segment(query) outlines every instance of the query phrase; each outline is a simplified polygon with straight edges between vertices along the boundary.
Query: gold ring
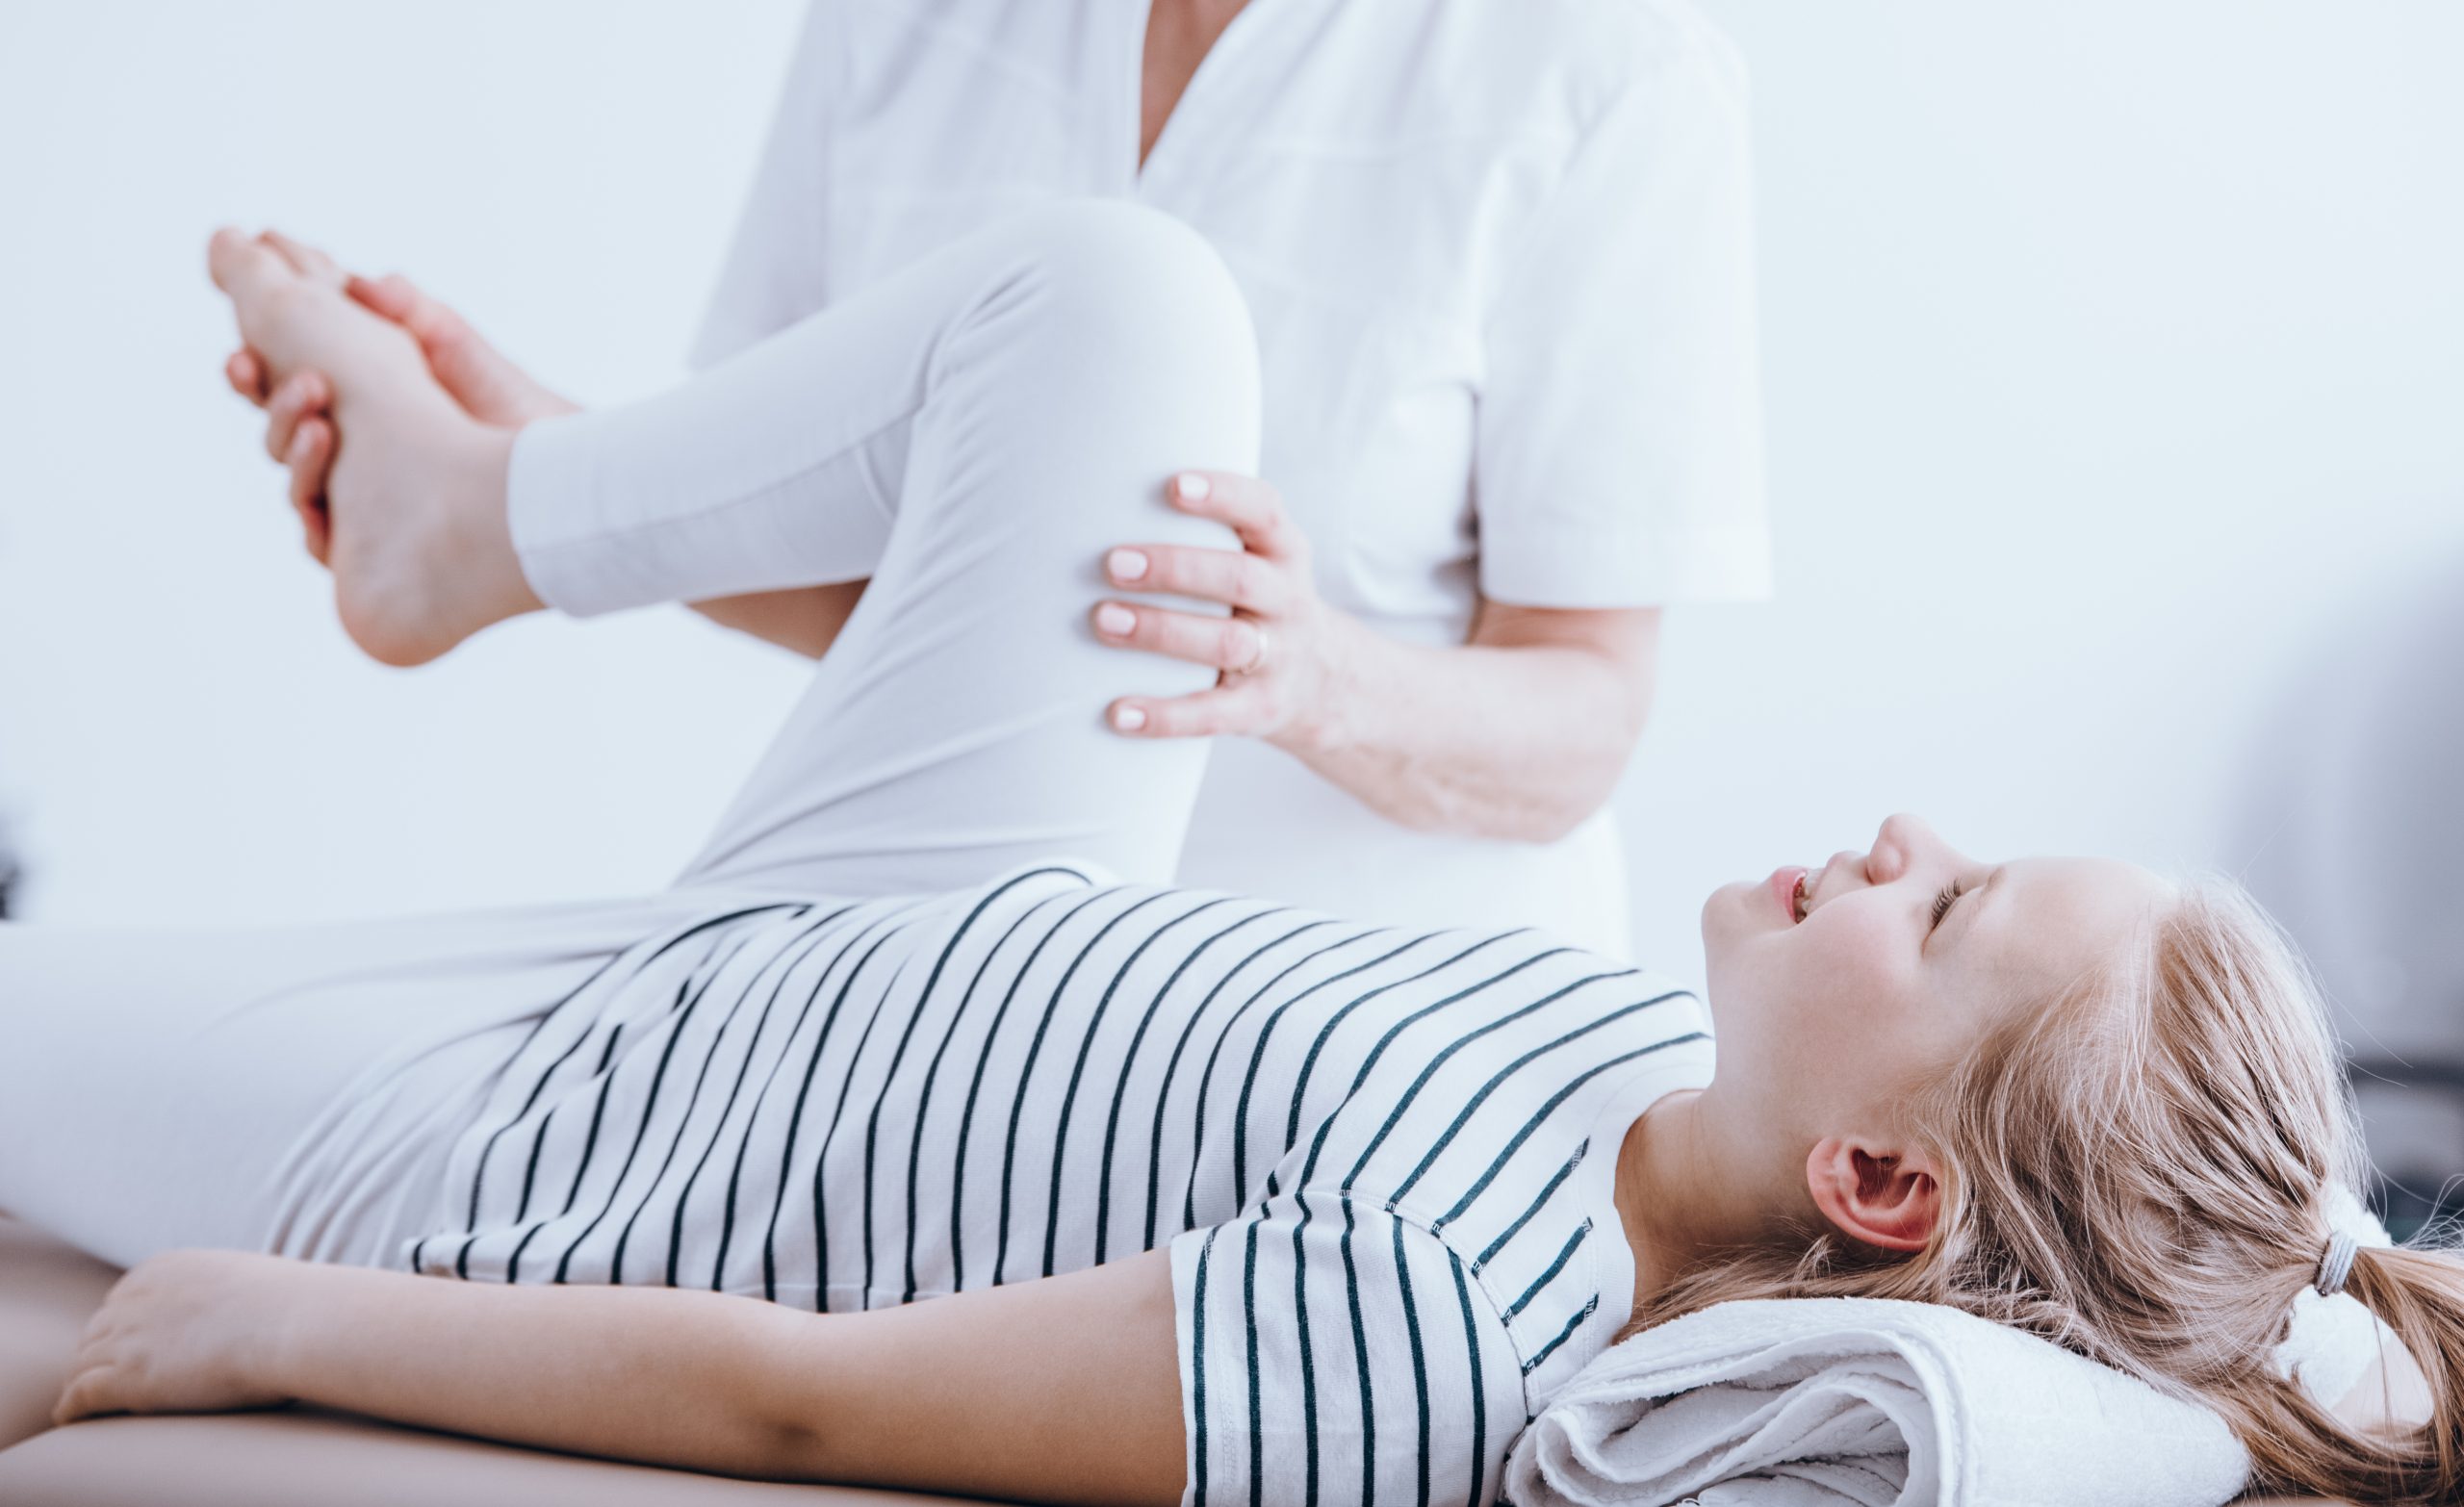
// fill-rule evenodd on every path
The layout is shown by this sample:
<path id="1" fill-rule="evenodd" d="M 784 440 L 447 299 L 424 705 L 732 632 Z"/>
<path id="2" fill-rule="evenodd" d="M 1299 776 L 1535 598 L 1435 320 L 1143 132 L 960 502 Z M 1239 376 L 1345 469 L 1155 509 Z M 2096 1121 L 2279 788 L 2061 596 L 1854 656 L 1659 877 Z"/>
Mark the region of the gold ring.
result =
<path id="1" fill-rule="evenodd" d="M 1267 663 L 1269 655 L 1269 631 L 1261 625 L 1253 624 L 1252 628 L 1255 639 L 1255 651 L 1247 663 L 1238 669 L 1237 673 L 1253 676 L 1262 672 Z"/>

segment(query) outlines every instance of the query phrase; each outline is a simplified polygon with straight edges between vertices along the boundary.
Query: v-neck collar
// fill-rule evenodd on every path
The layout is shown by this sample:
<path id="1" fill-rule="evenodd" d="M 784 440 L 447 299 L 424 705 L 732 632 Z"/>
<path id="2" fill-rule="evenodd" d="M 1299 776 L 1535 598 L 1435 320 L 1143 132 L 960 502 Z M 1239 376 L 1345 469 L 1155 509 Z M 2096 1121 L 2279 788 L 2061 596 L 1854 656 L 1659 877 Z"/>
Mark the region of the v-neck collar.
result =
<path id="1" fill-rule="evenodd" d="M 1273 9 L 1279 0 L 1247 0 L 1201 59 L 1166 119 L 1142 164 L 1137 154 L 1142 131 L 1144 53 L 1154 0 L 1130 0 L 1122 6 L 1127 25 L 1126 194 L 1134 198 L 1150 198 L 1161 185 L 1168 185 L 1189 149 L 1186 140 L 1194 130 L 1203 132 L 1207 111 L 1223 87 L 1219 76 L 1238 65 L 1240 58 L 1254 47 L 1259 11 Z M 1189 118 L 1195 104 L 1199 116 L 1194 125 Z"/>

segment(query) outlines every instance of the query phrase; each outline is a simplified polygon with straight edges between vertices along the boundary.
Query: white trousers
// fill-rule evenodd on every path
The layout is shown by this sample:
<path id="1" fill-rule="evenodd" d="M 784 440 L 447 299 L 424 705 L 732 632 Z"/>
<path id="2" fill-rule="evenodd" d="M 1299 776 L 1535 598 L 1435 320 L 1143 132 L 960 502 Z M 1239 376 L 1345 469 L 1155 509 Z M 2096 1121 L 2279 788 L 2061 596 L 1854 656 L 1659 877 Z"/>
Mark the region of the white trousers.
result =
<path id="1" fill-rule="evenodd" d="M 1117 200 L 1048 201 L 943 247 L 678 389 L 644 402 L 534 424 L 515 447 L 508 508 L 523 569 L 543 600 L 571 614 L 867 577 L 871 583 L 789 719 L 671 892 L 646 899 L 381 922 L 216 932 L 0 927 L 0 1207 L 123 1265 L 173 1245 L 218 1245 L 379 1265 L 438 1216 L 445 1153 L 532 1024 L 602 962 L 660 930 L 761 895 L 859 896 L 957 889 L 1035 858 L 1069 854 L 1137 881 L 1169 879 L 1207 755 L 1202 741 L 1124 739 L 1101 721 L 1111 698 L 1201 690 L 1213 671 L 1099 646 L 1087 626 L 1107 547 L 1142 541 L 1231 548 L 1230 531 L 1167 505 L 1166 481 L 1185 468 L 1256 471 L 1260 406 L 1255 339 L 1233 278 L 1201 236 L 1164 215 Z"/>

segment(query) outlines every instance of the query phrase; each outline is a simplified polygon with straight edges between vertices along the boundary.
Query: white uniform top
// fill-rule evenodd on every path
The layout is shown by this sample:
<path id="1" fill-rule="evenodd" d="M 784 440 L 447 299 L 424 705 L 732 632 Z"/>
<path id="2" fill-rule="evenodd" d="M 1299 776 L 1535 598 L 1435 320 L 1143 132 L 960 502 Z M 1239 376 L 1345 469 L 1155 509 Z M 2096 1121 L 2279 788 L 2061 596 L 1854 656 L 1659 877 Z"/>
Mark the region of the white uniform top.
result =
<path id="1" fill-rule="evenodd" d="M 694 355 L 716 361 L 1005 211 L 1054 195 L 1132 197 L 1190 222 L 1222 252 L 1251 306 L 1263 352 L 1263 469 L 1313 543 L 1322 595 L 1388 635 L 1434 646 L 1462 643 L 1477 599 L 1579 609 L 1766 594 L 1745 105 L 1737 59 L 1682 0 L 1373 1 L 1250 0 L 1205 57 L 1142 169 L 1138 161 L 1146 0 L 950 0 L 891 4 L 820 0 L 811 11 L 743 222 Z M 1627 951 L 1623 860 L 1606 812 L 1558 844 L 1531 845 L 1405 830 L 1266 743 L 1224 738 L 1216 749 L 1180 869 L 1182 881 L 1425 924 L 1536 923 L 1601 952 Z"/>

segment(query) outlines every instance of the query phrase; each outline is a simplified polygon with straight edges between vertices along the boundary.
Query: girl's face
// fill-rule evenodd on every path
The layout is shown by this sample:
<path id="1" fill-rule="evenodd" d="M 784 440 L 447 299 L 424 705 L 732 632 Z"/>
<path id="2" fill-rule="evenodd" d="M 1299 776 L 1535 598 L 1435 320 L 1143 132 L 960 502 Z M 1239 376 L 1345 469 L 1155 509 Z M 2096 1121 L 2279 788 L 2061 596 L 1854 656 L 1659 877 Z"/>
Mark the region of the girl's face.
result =
<path id="1" fill-rule="evenodd" d="M 2139 922 L 2173 892 L 2168 881 L 2133 865 L 2111 859 L 2040 857 L 1989 864 L 1953 850 L 1917 818 L 1902 814 L 1885 820 L 1867 853 L 1841 852 L 1813 872 L 1785 867 L 1768 879 L 1723 885 L 1707 899 L 1702 914 L 1710 1009 L 1716 1022 L 1718 1087 L 1753 1103 L 1762 1130 L 1784 1137 L 1797 1153 L 1822 1137 L 1892 1136 L 1898 1095 L 1957 1064 L 1990 1027 L 2022 1002 L 2047 1002 L 2126 944 Z"/>

